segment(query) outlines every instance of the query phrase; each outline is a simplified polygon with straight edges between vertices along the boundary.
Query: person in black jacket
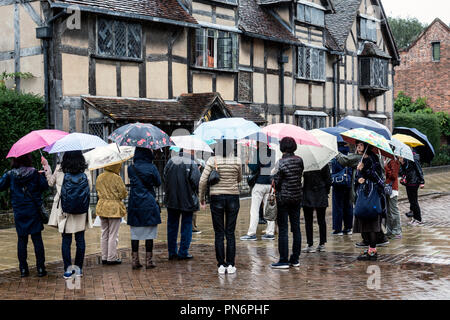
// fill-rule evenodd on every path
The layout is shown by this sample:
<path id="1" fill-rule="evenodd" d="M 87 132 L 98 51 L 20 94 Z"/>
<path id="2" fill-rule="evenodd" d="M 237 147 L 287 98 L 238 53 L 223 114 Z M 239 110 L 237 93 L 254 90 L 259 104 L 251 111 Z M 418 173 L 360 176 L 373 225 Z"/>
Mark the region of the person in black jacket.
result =
<path id="1" fill-rule="evenodd" d="M 418 154 L 414 153 L 414 161 L 412 161 L 399 157 L 399 161 L 401 164 L 399 175 L 403 177 L 400 181 L 406 188 L 408 199 L 410 203 L 410 208 L 412 215 L 410 213 L 406 213 L 406 216 L 412 218 L 409 224 L 414 225 L 421 225 L 422 223 L 421 210 L 418 201 L 418 191 L 419 187 L 422 189 L 425 183 L 424 177 L 422 169 L 420 165 L 420 158 Z"/>
<path id="2" fill-rule="evenodd" d="M 283 154 L 282 158 L 278 161 L 272 173 L 276 191 L 277 213 L 277 221 L 279 230 L 278 243 L 280 258 L 278 262 L 271 264 L 271 268 L 281 269 L 285 269 L 291 266 L 298 267 L 301 248 L 300 215 L 300 211 L 303 193 L 301 181 L 304 167 L 302 158 L 294 154 L 297 147 L 295 140 L 291 137 L 284 137 L 280 142 L 280 150 Z M 288 220 L 290 221 L 291 229 L 293 236 L 293 245 L 291 257 L 288 258 L 289 251 L 288 244 Z"/>
<path id="3" fill-rule="evenodd" d="M 29 271 L 27 261 L 27 245 L 30 234 L 35 250 L 37 271 L 39 277 L 44 277 L 47 273 L 45 269 L 45 251 L 41 233 L 44 228 L 42 219 L 39 212 L 39 209 L 42 203 L 42 193 L 49 188 L 45 176 L 39 173 L 36 169 L 32 167 L 32 159 L 30 154 L 26 154 L 12 160 L 12 169 L 4 174 L 0 179 L 0 191 L 10 190 L 11 203 L 13 208 L 15 225 L 18 239 L 17 251 L 19 262 L 21 277 L 28 277 Z"/>
<path id="4" fill-rule="evenodd" d="M 314 209 L 317 213 L 317 220 L 319 227 L 320 241 L 316 251 L 320 252 L 325 251 L 326 235 L 326 223 L 325 219 L 326 209 L 328 206 L 328 197 L 331 186 L 331 177 L 329 164 L 327 164 L 323 169 L 304 173 L 303 196 L 303 206 L 305 221 L 305 227 L 307 238 L 308 247 L 303 251 L 308 252 L 315 252 L 316 250 L 313 246 L 313 217 Z"/>
<path id="5" fill-rule="evenodd" d="M 139 245 L 139 240 L 145 240 L 146 254 L 146 268 L 154 268 L 155 266 L 152 260 L 153 252 L 153 241 L 157 236 L 157 225 L 161 223 L 160 207 L 156 201 L 156 194 L 154 188 L 161 186 L 161 179 L 156 166 L 152 163 L 154 158 L 153 153 L 150 149 L 141 148 L 137 147 L 135 153 L 133 160 L 133 165 L 128 167 L 128 174 L 131 184 L 128 206 L 128 212 L 127 223 L 130 227 L 132 252 L 132 268 L 137 269 L 142 267 L 139 261 L 139 255 L 138 251 Z"/>
<path id="6" fill-rule="evenodd" d="M 199 184 L 200 172 L 194 158 L 194 151 L 184 150 L 177 155 L 173 157 L 169 160 L 164 169 L 165 201 L 168 213 L 167 230 L 169 260 L 178 259 L 189 259 L 194 258 L 188 252 L 192 236 L 192 226 L 193 212 L 199 210 L 198 188 Z M 177 240 L 180 217 L 181 217 L 181 237 L 179 250 L 177 252 Z"/>

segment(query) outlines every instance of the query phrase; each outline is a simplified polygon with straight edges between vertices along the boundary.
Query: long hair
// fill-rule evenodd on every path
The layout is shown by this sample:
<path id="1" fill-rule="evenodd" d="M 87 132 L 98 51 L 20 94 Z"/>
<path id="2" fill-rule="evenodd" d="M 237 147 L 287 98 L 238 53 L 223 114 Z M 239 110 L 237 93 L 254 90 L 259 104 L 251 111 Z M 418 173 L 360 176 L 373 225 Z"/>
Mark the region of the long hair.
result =
<path id="1" fill-rule="evenodd" d="M 61 170 L 65 173 L 77 174 L 80 173 L 84 172 L 87 168 L 88 167 L 85 159 L 81 151 L 68 151 L 64 153 L 63 159 L 61 165 Z"/>
<path id="2" fill-rule="evenodd" d="M 17 169 L 21 167 L 32 167 L 32 158 L 30 153 L 28 153 L 16 158 L 12 158 L 12 162 L 11 166 L 13 169 Z"/>

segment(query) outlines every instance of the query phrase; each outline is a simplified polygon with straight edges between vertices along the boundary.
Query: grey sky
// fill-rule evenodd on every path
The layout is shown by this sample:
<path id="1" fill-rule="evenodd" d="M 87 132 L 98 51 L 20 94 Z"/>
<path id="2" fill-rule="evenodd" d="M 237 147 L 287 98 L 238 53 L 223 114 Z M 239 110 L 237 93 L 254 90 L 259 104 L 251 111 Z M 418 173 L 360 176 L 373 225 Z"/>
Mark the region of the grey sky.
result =
<path id="1" fill-rule="evenodd" d="M 408 17 L 415 17 L 424 23 L 430 23 L 437 17 L 441 19 L 444 23 L 450 24 L 450 0 L 381 0 L 386 13 L 390 17 L 400 17 L 404 18 Z"/>

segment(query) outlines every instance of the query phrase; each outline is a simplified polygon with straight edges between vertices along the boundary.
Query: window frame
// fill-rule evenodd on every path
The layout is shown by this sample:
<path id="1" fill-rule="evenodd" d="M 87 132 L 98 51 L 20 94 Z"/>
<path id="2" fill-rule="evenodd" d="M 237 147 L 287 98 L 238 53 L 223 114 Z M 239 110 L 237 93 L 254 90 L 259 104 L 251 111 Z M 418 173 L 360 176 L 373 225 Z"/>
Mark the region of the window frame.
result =
<path id="1" fill-rule="evenodd" d="M 441 60 L 441 42 L 439 41 L 432 41 L 431 44 L 431 52 L 432 62 L 440 62 Z M 435 60 L 434 51 L 434 46 L 437 45 L 438 45 L 439 51 L 439 59 Z"/>
<path id="2" fill-rule="evenodd" d="M 96 20 L 96 56 L 118 60 L 124 60 L 139 61 L 143 59 L 142 54 L 143 39 L 143 35 L 142 24 L 137 22 L 130 22 L 125 20 L 119 19 L 112 19 L 107 17 L 99 16 Z M 101 51 L 99 43 L 99 23 L 104 20 L 111 24 L 112 42 L 112 54 L 106 53 Z M 129 41 L 130 43 L 129 34 L 131 25 L 139 27 L 139 48 L 135 51 L 139 54 L 137 57 L 130 56 L 129 49 Z M 124 24 L 126 29 L 125 32 L 125 40 L 124 45 L 125 51 L 125 55 L 116 54 L 116 43 L 115 39 L 116 35 L 116 30 L 115 28 L 117 24 Z"/>
<path id="3" fill-rule="evenodd" d="M 315 26 L 321 27 L 325 27 L 325 10 L 317 8 L 317 7 L 312 4 L 311 5 L 304 3 L 298 2 L 296 8 L 295 20 L 299 22 L 309 24 Z M 314 11 L 321 12 L 323 16 L 323 23 L 321 24 L 316 24 L 318 23 L 313 22 L 313 12 L 316 12 Z M 302 20 L 299 16 L 299 11 L 303 12 L 303 18 Z M 307 21 L 306 17 L 307 15 L 307 10 L 309 13 L 309 20 L 311 21 Z M 300 7 L 304 8 L 301 10 L 299 10 L 299 6 Z"/>
<path id="4" fill-rule="evenodd" d="M 375 43 L 376 43 L 378 39 L 377 30 L 377 21 L 376 19 L 372 19 L 365 17 L 359 16 L 357 26 L 358 24 L 358 38 L 363 40 L 368 41 Z M 373 26 L 374 27 L 372 30 L 374 38 L 370 37 L 372 36 L 368 34 L 369 29 L 368 26 L 369 21 Z M 364 28 L 362 28 L 362 25 L 364 21 Z M 364 36 L 363 34 L 364 31 Z"/>
<path id="5" fill-rule="evenodd" d="M 204 27 L 195 30 L 194 43 L 194 59 L 191 65 L 195 68 L 233 72 L 238 72 L 238 33 L 230 31 Z M 208 62 L 208 56 L 207 52 L 208 48 L 208 38 L 211 31 L 213 34 L 213 46 L 214 56 L 212 56 L 214 65 L 211 67 Z M 224 67 L 219 60 L 219 56 L 225 57 L 225 53 L 219 53 L 219 48 L 229 48 L 230 62 L 230 67 Z M 230 39 L 230 47 L 225 45 L 220 46 L 220 39 Z M 199 52 L 201 52 L 202 56 L 202 65 L 198 63 L 200 57 Z M 203 41 L 199 41 L 198 37 L 199 33 L 202 33 Z M 227 37 L 219 38 L 220 33 L 228 35 Z M 198 44 L 202 44 L 201 50 L 199 51 Z"/>
<path id="6" fill-rule="evenodd" d="M 297 79 L 312 81 L 325 82 L 326 80 L 326 59 L 327 61 L 326 49 L 315 48 L 315 47 L 303 45 L 297 47 Z M 309 78 L 307 75 L 307 60 L 309 57 Z M 312 64 L 313 57 L 317 59 L 317 65 Z M 300 57 L 301 51 L 303 51 L 302 64 L 300 62 Z M 313 72 L 317 74 L 317 77 L 313 77 Z M 308 57 L 307 50 L 310 52 Z"/>
<path id="7" fill-rule="evenodd" d="M 359 71 L 359 80 L 360 78 L 359 85 L 360 89 L 370 89 L 385 90 L 389 90 L 389 60 L 387 59 L 376 57 L 360 57 L 358 65 Z M 380 65 L 382 63 L 384 66 L 383 83 L 380 87 L 376 82 L 375 75 L 375 71 L 376 64 Z M 369 73 L 368 77 L 369 81 L 369 84 L 362 82 L 367 79 L 367 74 L 364 78 L 361 73 L 367 71 L 362 69 L 362 63 L 365 61 L 369 61 Z"/>

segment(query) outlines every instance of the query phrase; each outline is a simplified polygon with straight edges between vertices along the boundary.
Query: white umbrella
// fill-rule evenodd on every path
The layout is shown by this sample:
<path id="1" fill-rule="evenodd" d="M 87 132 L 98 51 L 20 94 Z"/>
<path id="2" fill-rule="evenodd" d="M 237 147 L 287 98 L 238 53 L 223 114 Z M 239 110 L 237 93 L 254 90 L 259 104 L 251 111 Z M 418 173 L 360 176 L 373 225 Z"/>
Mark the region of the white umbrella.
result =
<path id="1" fill-rule="evenodd" d="M 56 153 L 69 151 L 86 150 L 91 149 L 102 146 L 106 146 L 108 144 L 98 136 L 82 133 L 72 133 L 65 136 L 57 141 L 52 145 L 43 150 L 52 153 Z"/>
<path id="2" fill-rule="evenodd" d="M 399 140 L 393 137 L 389 142 L 389 144 L 396 148 L 392 151 L 394 151 L 394 155 L 413 161 L 414 161 L 414 157 L 411 148 L 407 145 Z"/>
<path id="3" fill-rule="evenodd" d="M 206 142 L 198 137 L 191 135 L 186 135 L 184 136 L 172 136 L 171 139 L 175 144 L 175 146 L 183 149 L 190 150 L 202 151 L 206 152 L 210 152 L 212 153 L 213 151 Z"/>
<path id="4" fill-rule="evenodd" d="M 107 166 L 123 162 L 133 157 L 135 151 L 135 147 L 129 146 L 119 146 L 118 147 L 116 143 L 112 143 L 106 146 L 98 147 L 84 154 L 84 156 L 89 166 L 89 170 L 93 170 L 106 167 Z"/>
<path id="5" fill-rule="evenodd" d="M 297 149 L 294 153 L 299 156 L 303 159 L 304 167 L 304 172 L 320 170 L 326 165 L 338 154 L 337 145 L 337 137 L 318 129 L 308 130 L 309 134 L 310 133 L 319 141 L 322 146 L 321 147 L 309 145 L 301 145 L 297 144 Z M 281 158 L 281 151 L 276 147 L 276 159 Z"/>

